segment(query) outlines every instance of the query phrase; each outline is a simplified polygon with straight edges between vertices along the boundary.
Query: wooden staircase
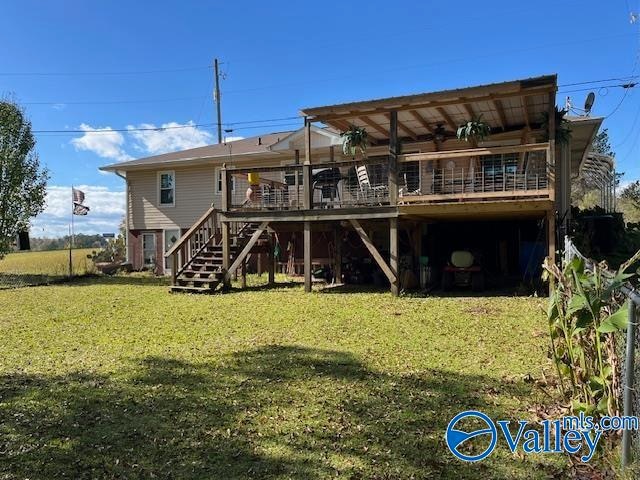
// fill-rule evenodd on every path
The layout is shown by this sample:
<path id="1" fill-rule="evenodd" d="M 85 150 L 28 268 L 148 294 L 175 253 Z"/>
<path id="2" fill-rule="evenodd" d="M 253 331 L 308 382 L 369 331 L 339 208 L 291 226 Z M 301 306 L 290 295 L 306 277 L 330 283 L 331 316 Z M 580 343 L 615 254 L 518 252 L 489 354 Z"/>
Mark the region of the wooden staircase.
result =
<path id="1" fill-rule="evenodd" d="M 230 232 L 230 257 L 229 262 L 232 266 L 229 272 L 225 272 L 223 265 L 223 255 L 222 234 L 217 217 L 217 211 L 212 207 L 185 233 L 164 256 L 171 257 L 172 273 L 171 292 L 203 293 L 214 293 L 219 286 L 223 286 L 233 272 L 246 258 L 251 253 L 268 251 L 270 242 L 266 226 L 256 223 L 245 223 Z M 238 259 L 238 255 L 242 255 L 243 259 Z"/>

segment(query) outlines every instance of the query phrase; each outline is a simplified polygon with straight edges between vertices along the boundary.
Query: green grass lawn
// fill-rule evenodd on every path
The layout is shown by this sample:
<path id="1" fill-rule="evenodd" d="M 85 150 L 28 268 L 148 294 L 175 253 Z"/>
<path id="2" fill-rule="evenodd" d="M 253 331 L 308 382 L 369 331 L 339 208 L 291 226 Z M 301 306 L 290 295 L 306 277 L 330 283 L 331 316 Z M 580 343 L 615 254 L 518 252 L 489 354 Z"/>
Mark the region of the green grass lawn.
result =
<path id="1" fill-rule="evenodd" d="M 0 478 L 58 479 L 110 478 L 238 479 L 243 478 L 379 478 L 564 478 L 565 459 L 559 456 L 515 457 L 503 446 L 478 465 L 461 463 L 448 452 L 443 436 L 447 423 L 459 411 L 473 407 L 497 419 L 533 418 L 529 408 L 548 399 L 526 379 L 552 371 L 545 354 L 545 320 L 539 298 L 393 298 L 387 293 L 304 293 L 298 284 L 267 290 L 254 289 L 213 296 L 170 295 L 162 279 L 117 277 L 80 280 L 69 284 L 0 291 Z"/>
<path id="2" fill-rule="evenodd" d="M 55 250 L 53 251 L 29 251 L 10 253 L 0 260 L 0 289 L 20 286 L 42 284 L 61 279 L 67 276 L 69 272 L 69 250 Z M 86 256 L 100 249 L 74 249 L 72 256 L 73 271 L 74 275 L 82 275 L 96 272 L 93 261 Z"/>

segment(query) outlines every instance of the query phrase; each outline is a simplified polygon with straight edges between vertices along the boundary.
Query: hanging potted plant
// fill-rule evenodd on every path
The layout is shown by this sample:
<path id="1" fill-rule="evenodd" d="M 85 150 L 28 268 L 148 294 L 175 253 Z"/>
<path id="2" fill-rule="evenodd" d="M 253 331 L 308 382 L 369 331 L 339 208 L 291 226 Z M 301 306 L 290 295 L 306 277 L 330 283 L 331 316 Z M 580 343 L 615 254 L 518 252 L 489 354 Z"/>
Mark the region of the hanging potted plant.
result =
<path id="1" fill-rule="evenodd" d="M 354 157 L 359 152 L 364 156 L 366 156 L 366 150 L 367 146 L 368 134 L 365 128 L 351 125 L 347 131 L 340 134 L 343 139 L 343 151 L 344 155 Z"/>
<path id="2" fill-rule="evenodd" d="M 477 116 L 479 117 L 474 118 L 459 126 L 456 133 L 457 139 L 473 143 L 474 145 L 490 136 L 491 130 L 490 126 L 486 122 L 482 121 L 482 115 Z"/>

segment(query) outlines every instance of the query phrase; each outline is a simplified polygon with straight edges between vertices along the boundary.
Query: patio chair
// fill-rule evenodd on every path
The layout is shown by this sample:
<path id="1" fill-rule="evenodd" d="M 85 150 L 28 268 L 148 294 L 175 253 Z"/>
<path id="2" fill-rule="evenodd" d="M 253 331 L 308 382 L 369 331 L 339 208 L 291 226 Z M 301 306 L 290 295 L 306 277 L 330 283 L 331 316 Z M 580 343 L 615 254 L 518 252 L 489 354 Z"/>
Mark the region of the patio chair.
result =
<path id="1" fill-rule="evenodd" d="M 366 165 L 356 166 L 356 171 L 359 187 L 359 192 L 363 199 L 366 200 L 372 197 L 378 201 L 387 195 L 388 191 L 388 186 L 383 184 L 372 185 Z"/>
<path id="2" fill-rule="evenodd" d="M 414 189 L 410 187 L 407 175 L 407 173 L 403 173 L 403 186 L 399 190 L 399 197 L 412 196 L 421 195 L 421 191 L 419 187 Z"/>

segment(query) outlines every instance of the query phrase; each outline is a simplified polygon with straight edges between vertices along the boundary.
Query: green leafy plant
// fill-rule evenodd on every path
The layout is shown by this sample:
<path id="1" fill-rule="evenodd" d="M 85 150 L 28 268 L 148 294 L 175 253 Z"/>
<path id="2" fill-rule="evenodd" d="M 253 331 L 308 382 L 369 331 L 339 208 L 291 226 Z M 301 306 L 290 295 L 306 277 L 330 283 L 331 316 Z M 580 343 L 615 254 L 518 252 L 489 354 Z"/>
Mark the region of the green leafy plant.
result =
<path id="1" fill-rule="evenodd" d="M 553 287 L 547 312 L 551 345 L 551 354 L 559 379 L 561 391 L 575 413 L 584 412 L 589 415 L 614 415 L 618 413 L 619 385 L 618 361 L 615 348 L 616 333 L 627 328 L 628 303 L 621 305 L 616 297 L 619 287 L 634 275 L 624 272 L 640 255 L 639 251 L 615 273 L 611 275 L 605 262 L 597 264 L 591 269 L 586 269 L 583 259 L 577 258 L 566 264 L 562 269 L 546 260 L 543 266 L 545 279 L 551 279 Z"/>
<path id="2" fill-rule="evenodd" d="M 343 153 L 347 156 L 355 156 L 358 151 L 364 156 L 366 152 L 368 137 L 368 133 L 365 128 L 351 125 L 347 131 L 340 134 L 343 139 Z"/>
<path id="3" fill-rule="evenodd" d="M 482 121 L 482 115 L 477 116 L 479 117 L 474 118 L 459 126 L 457 130 L 456 135 L 459 140 L 462 140 L 475 143 L 483 140 L 490 136 L 491 130 L 490 126 L 486 122 Z"/>
<path id="4" fill-rule="evenodd" d="M 565 117 L 568 112 L 566 109 L 560 109 L 556 106 L 554 111 L 555 113 L 555 140 L 557 144 L 567 144 L 571 138 L 572 133 L 568 121 Z M 541 126 L 542 130 L 547 132 L 549 131 L 549 116 L 548 112 L 543 112 Z M 547 136 L 548 139 L 548 132 Z"/>

